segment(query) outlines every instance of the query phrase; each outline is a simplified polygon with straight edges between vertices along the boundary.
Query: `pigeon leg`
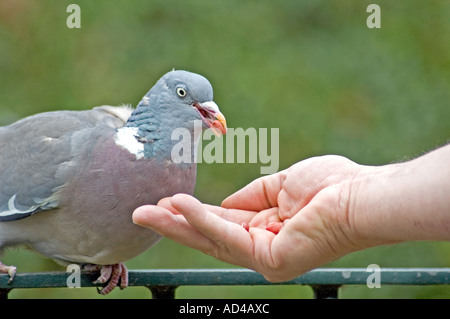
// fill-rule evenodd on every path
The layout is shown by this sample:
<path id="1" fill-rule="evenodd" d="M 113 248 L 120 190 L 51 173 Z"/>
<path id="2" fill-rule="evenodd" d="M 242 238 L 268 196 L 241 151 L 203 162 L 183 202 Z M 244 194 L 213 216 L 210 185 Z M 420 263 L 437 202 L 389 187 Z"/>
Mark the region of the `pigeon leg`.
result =
<path id="1" fill-rule="evenodd" d="M 110 279 L 112 271 L 112 265 L 105 265 L 101 267 L 100 272 L 100 276 L 92 283 L 97 284 L 101 284 L 105 283 Z"/>
<path id="2" fill-rule="evenodd" d="M 16 273 L 16 269 L 18 269 L 14 266 L 10 266 L 4 265 L 1 261 L 0 263 L 0 273 L 7 273 L 9 276 L 8 284 L 12 282 L 14 279 Z"/>
<path id="3" fill-rule="evenodd" d="M 128 287 L 128 271 L 124 264 L 121 264 L 122 266 L 120 277 L 120 289 L 123 289 Z"/>
<path id="4" fill-rule="evenodd" d="M 100 275 L 96 281 L 94 281 L 94 285 L 100 283 L 100 284 L 108 282 L 107 285 L 100 290 L 99 291 L 100 294 L 105 295 L 109 293 L 118 285 L 120 280 L 120 288 L 122 289 L 128 287 L 128 273 L 127 269 L 123 263 L 119 263 L 112 265 L 103 265 L 101 269 Z"/>

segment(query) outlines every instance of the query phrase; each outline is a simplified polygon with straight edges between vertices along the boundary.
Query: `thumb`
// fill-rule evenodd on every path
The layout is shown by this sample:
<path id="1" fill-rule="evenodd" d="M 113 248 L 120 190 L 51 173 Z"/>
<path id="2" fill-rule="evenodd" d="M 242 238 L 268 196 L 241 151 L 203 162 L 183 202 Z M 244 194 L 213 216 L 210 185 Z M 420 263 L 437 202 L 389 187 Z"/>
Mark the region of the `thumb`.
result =
<path id="1" fill-rule="evenodd" d="M 280 171 L 280 172 L 270 175 L 258 178 L 228 197 L 222 202 L 221 206 L 225 208 L 230 208 L 254 211 L 262 211 L 262 210 L 277 206 L 277 198 L 286 177 L 286 171 Z"/>

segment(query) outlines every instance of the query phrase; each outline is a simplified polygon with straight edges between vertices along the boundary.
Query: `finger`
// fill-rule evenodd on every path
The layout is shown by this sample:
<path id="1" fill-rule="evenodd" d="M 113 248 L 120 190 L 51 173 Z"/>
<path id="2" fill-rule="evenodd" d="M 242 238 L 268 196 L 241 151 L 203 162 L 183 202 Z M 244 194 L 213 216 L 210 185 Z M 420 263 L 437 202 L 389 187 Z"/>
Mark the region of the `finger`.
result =
<path id="1" fill-rule="evenodd" d="M 253 249 L 254 245 L 250 233 L 240 224 L 228 221 L 213 213 L 207 210 L 207 205 L 203 204 L 193 197 L 185 194 L 176 194 L 171 199 L 171 203 L 178 211 L 182 213 L 188 222 L 196 229 L 212 241 L 214 245 L 205 246 L 205 249 L 199 249 L 203 252 L 226 262 L 245 267 L 254 269 L 254 260 Z"/>
<path id="2" fill-rule="evenodd" d="M 266 229 L 266 230 L 270 231 L 275 234 L 278 234 L 282 228 L 283 227 L 283 223 L 281 222 L 271 222 L 267 224 Z"/>
<path id="3" fill-rule="evenodd" d="M 243 188 L 228 197 L 223 201 L 221 206 L 225 208 L 231 208 L 255 211 L 259 211 L 277 206 L 277 198 L 286 177 L 285 171 L 282 171 L 275 174 L 262 177 L 255 180 Z"/>
<path id="4" fill-rule="evenodd" d="M 270 222 L 281 222 L 281 220 L 279 217 L 278 211 L 279 211 L 278 207 L 274 207 L 262 211 L 256 214 L 255 215 L 252 219 L 249 226 L 252 227 L 257 227 L 265 229 Z"/>
<path id="5" fill-rule="evenodd" d="M 153 205 L 140 206 L 135 210 L 132 216 L 134 223 L 138 225 L 152 229 L 161 236 L 169 238 L 179 243 L 201 251 L 207 251 L 215 248 L 215 244 L 208 238 L 191 226 L 181 214 L 174 214 L 165 208 Z"/>
<path id="6" fill-rule="evenodd" d="M 254 259 L 256 260 L 254 269 L 262 273 L 266 273 L 268 268 L 269 269 L 273 268 L 274 262 L 271 249 L 272 242 L 276 236 L 275 234 L 271 232 L 261 228 L 250 228 L 249 232 L 251 236 L 254 243 L 254 250 L 253 248 Z"/>
<path id="7" fill-rule="evenodd" d="M 247 231 L 240 225 L 226 220 L 213 213 L 209 212 L 203 204 L 193 197 L 185 194 L 177 194 L 171 198 L 171 202 L 174 207 L 183 214 L 187 221 L 196 229 L 215 243 L 217 247 L 212 251 L 203 251 L 217 258 L 240 265 L 244 265 L 248 264 L 252 257 L 253 245 L 251 237 Z"/>
<path id="8" fill-rule="evenodd" d="M 234 209 L 229 209 L 218 206 L 209 205 L 207 204 L 203 204 L 205 208 L 209 211 L 226 220 L 234 223 L 241 224 L 245 222 L 249 222 L 259 213 L 257 212 L 248 210 Z"/>
<path id="9" fill-rule="evenodd" d="M 211 205 L 207 204 L 202 204 L 207 210 L 215 214 L 228 221 L 240 224 L 246 222 L 248 223 L 257 213 L 253 211 L 249 211 L 234 209 L 228 209 L 218 206 Z M 170 201 L 171 197 L 167 197 L 160 200 L 157 205 L 166 209 L 170 211 L 174 214 L 181 214 L 175 207 L 173 207 Z"/>
<path id="10" fill-rule="evenodd" d="M 162 207 L 168 210 L 174 214 L 180 214 L 180 212 L 179 212 L 171 205 L 170 201 L 170 197 L 165 197 L 158 201 L 157 206 Z"/>

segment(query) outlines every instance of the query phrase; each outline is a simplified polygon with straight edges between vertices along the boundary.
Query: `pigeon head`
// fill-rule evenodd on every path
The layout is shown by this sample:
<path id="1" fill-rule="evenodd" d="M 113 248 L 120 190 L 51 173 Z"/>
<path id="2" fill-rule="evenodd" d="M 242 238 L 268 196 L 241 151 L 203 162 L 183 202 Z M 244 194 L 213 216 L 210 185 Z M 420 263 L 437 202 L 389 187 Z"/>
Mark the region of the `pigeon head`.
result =
<path id="1" fill-rule="evenodd" d="M 146 95 L 142 99 L 124 127 L 135 128 L 138 141 L 145 144 L 145 157 L 150 157 L 170 151 L 176 141 L 171 139 L 172 133 L 177 128 L 187 129 L 191 135 L 194 142 L 200 137 L 193 135 L 199 133 L 195 128 L 197 123 L 202 122 L 202 129 L 211 128 L 214 133 L 219 136 L 226 133 L 227 127 L 225 118 L 213 100 L 213 90 L 209 81 L 201 75 L 185 71 L 178 70 L 169 72 L 162 76 Z"/>
<path id="2" fill-rule="evenodd" d="M 185 121 L 202 120 L 205 128 L 210 128 L 218 135 L 226 134 L 226 121 L 213 99 L 213 89 L 209 81 L 204 77 L 198 74 L 179 70 L 181 71 L 172 71 L 165 74 L 148 93 L 143 99 L 144 103 L 147 98 L 150 105 L 158 105 L 169 108 L 169 110 L 184 116 Z"/>

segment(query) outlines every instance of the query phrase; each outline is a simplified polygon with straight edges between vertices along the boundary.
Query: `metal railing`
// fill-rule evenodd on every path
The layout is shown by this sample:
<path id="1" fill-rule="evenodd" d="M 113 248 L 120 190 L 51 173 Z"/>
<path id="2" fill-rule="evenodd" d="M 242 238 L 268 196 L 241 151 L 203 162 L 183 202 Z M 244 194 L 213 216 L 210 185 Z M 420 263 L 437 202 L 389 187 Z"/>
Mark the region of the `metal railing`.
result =
<path id="1" fill-rule="evenodd" d="M 265 280 L 263 276 L 253 271 L 245 269 L 168 269 L 146 270 L 129 270 L 129 287 L 143 286 L 151 290 L 153 299 L 168 299 L 175 298 L 176 289 L 181 286 L 213 286 L 218 285 L 222 286 L 237 285 L 247 286 L 262 285 L 307 285 L 312 287 L 315 298 L 338 298 L 338 288 L 344 285 L 367 285 L 369 277 L 373 273 L 364 268 L 320 268 L 308 272 L 292 280 L 280 283 L 272 283 Z M 450 285 L 450 268 L 381 268 L 378 273 L 380 281 L 384 285 Z M 7 298 L 8 292 L 14 289 L 37 288 L 60 288 L 67 287 L 67 279 L 70 274 L 65 272 L 41 272 L 39 273 L 17 273 L 13 282 L 8 283 L 9 276 L 5 274 L 0 274 L 0 297 Z M 80 287 L 100 287 L 91 283 L 98 277 L 98 273 L 80 272 Z"/>

